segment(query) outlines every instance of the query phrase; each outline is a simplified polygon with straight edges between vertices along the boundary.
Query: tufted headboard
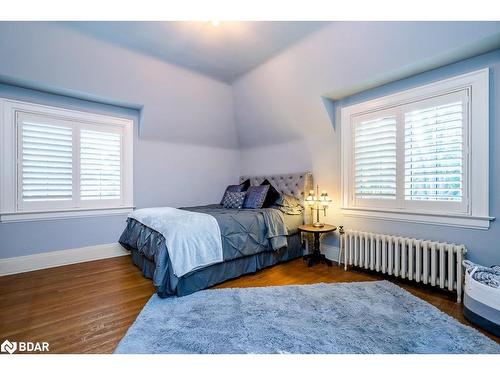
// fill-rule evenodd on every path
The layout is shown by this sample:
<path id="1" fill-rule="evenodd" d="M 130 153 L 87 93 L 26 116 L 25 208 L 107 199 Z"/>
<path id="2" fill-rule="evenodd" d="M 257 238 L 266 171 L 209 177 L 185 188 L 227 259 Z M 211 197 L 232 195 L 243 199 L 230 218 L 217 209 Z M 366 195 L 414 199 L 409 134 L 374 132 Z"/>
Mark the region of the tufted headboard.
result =
<path id="1" fill-rule="evenodd" d="M 312 173 L 308 172 L 300 172 L 302 173 L 284 174 L 261 176 L 240 176 L 240 183 L 250 178 L 251 185 L 260 185 L 267 178 L 275 188 L 281 193 L 291 195 L 299 199 L 303 202 L 308 192 L 314 188 Z"/>

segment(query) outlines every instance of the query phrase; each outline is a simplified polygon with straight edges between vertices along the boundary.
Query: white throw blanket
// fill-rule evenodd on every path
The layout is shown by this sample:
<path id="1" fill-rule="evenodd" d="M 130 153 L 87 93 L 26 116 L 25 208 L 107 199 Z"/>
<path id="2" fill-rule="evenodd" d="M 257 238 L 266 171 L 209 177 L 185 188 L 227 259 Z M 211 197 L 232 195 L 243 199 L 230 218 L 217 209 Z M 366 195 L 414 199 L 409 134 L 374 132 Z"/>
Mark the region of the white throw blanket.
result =
<path id="1" fill-rule="evenodd" d="M 187 211 L 169 207 L 158 207 L 135 210 L 127 216 L 162 234 L 165 239 L 167 249 L 173 269 L 173 272 L 178 278 L 196 269 L 223 261 L 223 255 L 221 233 L 217 220 L 212 216 L 207 214 Z"/>

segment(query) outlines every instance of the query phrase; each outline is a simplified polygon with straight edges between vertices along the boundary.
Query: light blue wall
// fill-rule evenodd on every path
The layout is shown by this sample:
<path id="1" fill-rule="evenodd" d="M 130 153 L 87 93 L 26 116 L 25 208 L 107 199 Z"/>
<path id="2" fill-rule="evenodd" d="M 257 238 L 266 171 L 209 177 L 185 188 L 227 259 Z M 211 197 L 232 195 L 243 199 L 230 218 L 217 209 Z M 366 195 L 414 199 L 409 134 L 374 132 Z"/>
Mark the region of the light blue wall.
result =
<path id="1" fill-rule="evenodd" d="M 134 198 L 137 207 L 165 205 L 177 206 L 215 202 L 226 185 L 233 182 L 239 174 L 279 173 L 312 170 L 319 185 L 330 192 L 337 204 L 340 196 L 340 140 L 324 105 L 323 97 L 344 98 L 343 103 L 353 102 L 450 75 L 487 66 L 491 66 L 491 110 L 490 215 L 500 216 L 500 200 L 495 194 L 495 187 L 500 186 L 499 160 L 500 156 L 500 114 L 496 107 L 500 93 L 500 52 L 497 51 L 357 95 L 352 94 L 468 57 L 500 45 L 500 22 L 416 23 L 338 22 L 301 41 L 239 79 L 231 86 L 160 61 L 99 40 L 58 24 L 0 22 L 0 82 L 20 85 L 88 100 L 127 107 L 133 110 L 44 95 L 5 86 L 0 87 L 0 95 L 37 100 L 49 104 L 63 103 L 71 106 L 135 117 L 140 108 L 140 117 L 134 147 Z M 123 228 L 124 216 L 22 223 L 0 224 L 0 258 L 106 243 L 115 242 Z M 327 221 L 359 229 L 465 243 L 469 247 L 471 259 L 486 263 L 500 263 L 500 226 L 494 221 L 489 231 L 469 230 L 375 220 L 357 220 L 344 217 L 336 204 L 329 212 Z M 336 244 L 334 238 L 326 241 Z"/>
<path id="2" fill-rule="evenodd" d="M 500 96 L 500 48 L 499 50 L 453 64 L 373 89 L 336 101 L 336 122 L 340 122 L 340 107 L 357 103 L 429 83 L 435 81 L 487 67 L 490 67 L 490 100 L 489 104 L 490 130 L 490 172 L 489 176 L 490 182 L 490 216 L 500 218 L 500 109 L 498 105 Z M 492 222 L 488 231 L 478 230 L 450 228 L 438 226 L 392 223 L 372 220 L 370 226 L 376 231 L 383 231 L 390 225 L 390 231 L 420 238 L 434 238 L 439 240 L 466 244 L 470 251 L 469 255 L 472 260 L 488 265 L 500 264 L 500 226 L 497 220 Z M 360 229 L 365 228 L 362 220 L 350 219 L 345 222 Z"/>
<path id="3" fill-rule="evenodd" d="M 307 38 L 241 78 L 233 85 L 235 112 L 241 147 L 241 170 L 243 174 L 287 172 L 311 170 L 322 189 L 327 189 L 334 200 L 334 205 L 329 211 L 325 221 L 355 229 L 461 243 L 468 247 L 470 259 L 486 264 L 500 263 L 500 225 L 495 220 L 487 231 L 346 217 L 339 208 L 340 196 L 340 135 L 325 107 L 324 96 L 338 100 L 337 105 L 357 102 L 453 75 L 487 67 L 491 68 L 490 89 L 490 215 L 498 217 L 500 213 L 500 198 L 497 193 L 500 185 L 500 111 L 497 104 L 500 96 L 500 49 L 469 59 L 471 49 L 465 47 L 486 45 L 498 47 L 500 24 L 454 23 L 346 23 L 333 25 Z M 325 238 L 325 244 L 338 245 L 337 236 Z M 453 61 L 451 65 L 435 69 Z"/>
<path id="4" fill-rule="evenodd" d="M 163 206 L 184 206 L 217 202 L 228 184 L 236 182 L 239 174 L 239 153 L 237 136 L 233 118 L 231 86 L 173 65 L 100 41 L 58 24 L 23 22 L 0 22 L 0 97 L 30 100 L 44 104 L 69 106 L 73 108 L 132 117 L 135 121 L 134 156 L 134 202 L 137 207 Z M 103 217 L 0 224 L 0 258 L 20 256 L 43 252 L 116 242 L 124 226 L 125 215 Z M 68 96 L 53 95 L 2 84 L 2 82 L 24 86 Z M 98 102 L 119 105 L 130 109 L 96 103 Z"/>

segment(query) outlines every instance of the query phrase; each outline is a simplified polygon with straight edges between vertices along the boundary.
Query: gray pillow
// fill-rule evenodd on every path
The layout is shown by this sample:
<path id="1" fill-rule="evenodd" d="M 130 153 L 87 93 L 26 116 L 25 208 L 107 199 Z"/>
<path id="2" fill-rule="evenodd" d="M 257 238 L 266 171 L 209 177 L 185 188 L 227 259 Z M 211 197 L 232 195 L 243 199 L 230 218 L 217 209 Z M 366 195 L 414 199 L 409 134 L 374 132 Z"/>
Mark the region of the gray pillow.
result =
<path id="1" fill-rule="evenodd" d="M 238 209 L 242 208 L 245 198 L 246 192 L 234 192 L 226 191 L 222 201 L 222 204 L 224 208 L 234 209 Z"/>
<path id="2" fill-rule="evenodd" d="M 303 214 L 304 209 L 300 200 L 290 195 L 284 194 L 280 194 L 280 197 L 276 201 L 274 207 L 279 209 L 283 212 L 290 215 L 299 215 Z"/>
<path id="3" fill-rule="evenodd" d="M 243 204 L 243 208 L 262 208 L 269 190 L 269 185 L 261 185 L 259 186 L 251 186 L 247 189 L 245 200 Z"/>
<path id="4" fill-rule="evenodd" d="M 294 207 L 299 206 L 303 207 L 301 201 L 297 198 L 293 196 L 285 194 L 280 194 L 280 195 L 276 201 L 275 200 L 275 205 L 277 205 L 287 207 Z"/>

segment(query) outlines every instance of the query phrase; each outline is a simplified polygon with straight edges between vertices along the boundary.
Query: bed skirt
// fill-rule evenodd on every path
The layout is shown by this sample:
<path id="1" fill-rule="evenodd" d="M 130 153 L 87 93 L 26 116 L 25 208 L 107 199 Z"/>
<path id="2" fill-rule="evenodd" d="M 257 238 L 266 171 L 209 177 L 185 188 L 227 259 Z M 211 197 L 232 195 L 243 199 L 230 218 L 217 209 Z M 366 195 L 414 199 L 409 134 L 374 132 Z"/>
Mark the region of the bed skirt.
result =
<path id="1" fill-rule="evenodd" d="M 287 261 L 303 256 L 303 251 L 300 236 L 299 234 L 288 236 L 288 246 L 279 250 L 273 251 L 264 251 L 260 253 L 235 259 L 212 265 L 202 269 L 191 272 L 179 278 L 175 276 L 172 272 L 167 272 L 161 285 L 155 285 L 158 295 L 163 298 L 174 295 L 181 296 L 187 295 L 192 293 L 238 277 L 247 274 L 254 273 L 259 270 Z M 150 260 L 133 248 L 129 248 L 133 263 L 141 269 L 145 277 L 152 279 L 156 268 L 155 263 Z"/>

